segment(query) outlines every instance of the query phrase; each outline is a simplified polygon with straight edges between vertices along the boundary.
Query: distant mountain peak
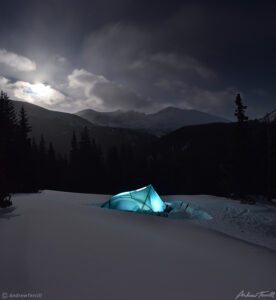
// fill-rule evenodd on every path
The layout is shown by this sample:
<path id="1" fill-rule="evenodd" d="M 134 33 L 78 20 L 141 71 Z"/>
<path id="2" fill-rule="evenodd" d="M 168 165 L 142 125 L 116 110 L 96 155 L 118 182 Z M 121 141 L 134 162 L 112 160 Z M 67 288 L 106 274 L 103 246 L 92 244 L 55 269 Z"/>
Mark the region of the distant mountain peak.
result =
<path id="1" fill-rule="evenodd" d="M 175 111 L 182 110 L 184 109 L 173 106 L 168 106 L 159 111 Z"/>
<path id="2" fill-rule="evenodd" d="M 160 110 L 153 114 L 159 114 L 168 113 L 172 113 L 184 111 L 186 110 L 184 109 L 172 106 L 168 106 Z"/>
<path id="3" fill-rule="evenodd" d="M 185 126 L 211 123 L 228 122 L 228 120 L 202 112 L 194 110 L 184 109 L 172 106 L 169 106 L 155 113 L 149 114 L 141 113 L 143 112 L 118 110 L 111 112 L 99 112 L 92 110 L 82 110 L 76 114 L 95 124 L 102 126 L 136 129 L 140 129 L 159 135 L 165 134 Z"/>

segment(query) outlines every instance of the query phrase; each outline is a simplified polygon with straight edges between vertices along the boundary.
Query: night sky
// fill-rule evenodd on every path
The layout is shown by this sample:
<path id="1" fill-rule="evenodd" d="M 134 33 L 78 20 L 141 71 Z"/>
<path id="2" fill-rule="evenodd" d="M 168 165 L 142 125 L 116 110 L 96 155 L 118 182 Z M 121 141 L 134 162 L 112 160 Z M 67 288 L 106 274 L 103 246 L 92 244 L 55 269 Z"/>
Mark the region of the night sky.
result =
<path id="1" fill-rule="evenodd" d="M 118 109 L 154 112 L 168 106 L 195 109 L 233 119 L 235 93 L 240 92 L 251 118 L 262 116 L 276 107 L 276 1 L 170 1 L 92 0 L 88 1 L 48 0 L 18 0 L 8 1 L 0 0 L 1 6 L 0 45 L 0 88 L 7 92 L 11 98 L 24 100 L 50 109 L 73 112 L 86 108 L 90 108 L 102 111 L 110 111 Z"/>

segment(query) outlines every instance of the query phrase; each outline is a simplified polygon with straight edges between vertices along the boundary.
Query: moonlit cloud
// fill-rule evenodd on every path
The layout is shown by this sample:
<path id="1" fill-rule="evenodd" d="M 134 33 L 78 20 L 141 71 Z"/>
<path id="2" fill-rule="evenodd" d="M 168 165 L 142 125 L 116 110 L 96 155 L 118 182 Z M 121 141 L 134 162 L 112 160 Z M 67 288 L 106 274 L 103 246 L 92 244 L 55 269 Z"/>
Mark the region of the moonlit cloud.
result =
<path id="1" fill-rule="evenodd" d="M 198 83 L 206 81 L 207 83 L 217 80 L 217 75 L 214 70 L 196 58 L 189 55 L 178 54 L 174 52 L 157 51 L 152 48 L 152 40 L 147 32 L 132 26 L 121 24 L 109 24 L 90 35 L 84 45 L 83 58 L 87 67 L 94 70 L 101 74 L 107 75 L 115 79 L 112 83 L 103 80 L 95 81 L 96 77 L 90 79 L 91 84 L 86 85 L 86 92 L 90 91 L 93 84 L 93 95 L 97 94 L 107 108 L 109 104 L 110 109 L 119 108 L 124 105 L 129 109 L 143 110 L 147 112 L 160 109 L 168 105 L 184 107 L 198 108 L 194 103 L 187 104 L 191 99 L 198 98 L 200 87 Z M 206 95 L 219 94 L 218 92 L 202 88 Z M 206 101 L 203 110 L 210 110 L 212 103 L 211 101 Z M 189 95 L 189 98 L 183 96 L 183 83 L 185 86 L 185 95 Z M 224 99 L 221 99 L 221 104 L 225 103 Z M 126 92 L 126 86 L 131 92 Z M 140 98 L 141 105 L 137 105 Z M 85 80 L 81 80 L 83 85 Z M 129 102 L 125 99 L 129 97 Z M 112 92 L 114 96 L 112 100 Z M 120 86 L 125 88 L 118 88 Z"/>
<path id="2" fill-rule="evenodd" d="M 85 97 L 89 97 L 95 85 L 96 84 L 102 82 L 108 82 L 103 76 L 99 76 L 87 71 L 83 69 L 76 69 L 69 75 L 68 76 L 68 82 L 69 88 L 76 89 L 80 88 L 84 90 Z"/>
<path id="3" fill-rule="evenodd" d="M 23 71 L 28 72 L 36 70 L 36 63 L 28 58 L 17 54 L 12 52 L 10 52 L 5 49 L 0 49 L 0 63 L 6 64 L 7 65 L 19 71 Z"/>
<path id="4" fill-rule="evenodd" d="M 276 65 L 275 55 L 276 37 L 275 1 L 269 1 L 262 5 L 257 1 L 250 1 L 250 9 L 241 1 L 229 4 L 216 0 L 213 4 L 202 1 L 160 1 L 157 6 L 155 1 L 144 1 L 120 0 L 112 2 L 108 0 L 50 1 L 31 1 L 19 1 L 15 7 L 13 1 L 4 1 L 1 8 L 8 13 L 2 15 L 2 22 L 6 26 L 0 26 L 0 73 L 2 85 L 11 97 L 20 96 L 42 106 L 56 110 L 64 110 L 71 112 L 87 108 L 109 111 L 117 109 L 138 110 L 149 112 L 156 111 L 166 106 L 174 106 L 201 110 L 233 119 L 233 108 L 236 92 L 241 92 L 249 117 L 257 117 L 275 109 L 276 92 L 274 76 Z M 44 86 L 29 86 L 40 83 Z M 24 82 L 20 86 L 15 82 Z"/>
<path id="5" fill-rule="evenodd" d="M 53 89 L 50 85 L 46 85 L 42 83 L 31 84 L 27 82 L 22 81 L 18 81 L 13 84 L 14 90 L 14 95 L 16 98 L 21 99 L 34 104 L 43 105 L 49 106 L 57 104 L 60 102 L 65 100 L 65 96 L 57 90 Z"/>
<path id="6" fill-rule="evenodd" d="M 73 97 L 78 99 L 82 99 L 83 106 L 101 110 L 112 110 L 116 109 L 129 110 L 134 109 L 139 110 L 143 110 L 152 106 L 154 104 L 144 99 L 132 91 L 125 87 L 109 80 L 108 80 L 103 76 L 99 76 L 87 71 L 83 69 L 75 69 L 68 77 L 68 93 Z"/>
<path id="7" fill-rule="evenodd" d="M 193 87 L 183 88 L 181 92 L 182 94 L 181 100 L 179 104 L 180 107 L 199 110 L 209 113 L 214 113 L 214 107 L 216 107 L 216 114 L 220 115 L 227 118 L 234 116 L 234 111 L 235 107 L 234 102 L 235 97 L 238 91 L 234 88 L 229 88 L 224 90 L 214 91 L 209 90 L 198 87 Z M 230 115 L 232 111 L 232 116 Z"/>
<path id="8" fill-rule="evenodd" d="M 49 85 L 41 83 L 35 83 L 33 84 L 28 82 L 22 81 L 18 81 L 12 82 L 5 78 L 0 76 L 0 89 L 7 91 L 10 97 L 46 107 L 50 108 L 61 103 L 66 100 L 65 95 L 53 88 Z"/>

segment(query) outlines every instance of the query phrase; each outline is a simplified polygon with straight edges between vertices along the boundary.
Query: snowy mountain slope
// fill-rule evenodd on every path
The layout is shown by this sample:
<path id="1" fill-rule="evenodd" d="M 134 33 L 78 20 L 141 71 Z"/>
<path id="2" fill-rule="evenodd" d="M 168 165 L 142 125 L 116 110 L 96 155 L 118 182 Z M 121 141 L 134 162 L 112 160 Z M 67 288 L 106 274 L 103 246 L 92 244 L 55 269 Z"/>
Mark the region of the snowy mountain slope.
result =
<path id="1" fill-rule="evenodd" d="M 110 197 L 105 195 L 78 194 L 48 191 L 37 194 L 17 195 L 13 197 L 15 211 L 0 212 L 0 237 L 1 241 L 0 254 L 1 258 L 0 291 L 11 293 L 43 293 L 43 299 L 98 299 L 149 299 L 154 300 L 179 299 L 234 299 L 242 291 L 254 293 L 262 291 L 275 291 L 276 251 L 244 242 L 202 227 L 172 219 L 105 209 L 89 205 L 105 201 Z M 190 200 L 190 196 L 163 197 L 165 201 Z M 212 199 L 201 195 L 197 201 L 211 203 Z"/>
<path id="2" fill-rule="evenodd" d="M 222 118 L 198 111 L 181 109 L 174 107 L 168 107 L 154 114 L 147 114 L 131 111 L 120 111 L 120 110 L 112 112 L 99 112 L 89 109 L 83 110 L 76 113 L 79 116 L 95 124 L 103 126 L 119 127 L 137 129 L 143 129 L 154 133 L 158 135 L 168 133 L 184 126 L 191 125 L 212 123 L 223 122 L 227 122 L 227 120 Z"/>
<path id="3" fill-rule="evenodd" d="M 276 122 L 276 109 L 273 110 L 273 111 L 267 114 L 267 115 L 260 119 L 261 121 L 265 121 L 269 120 L 269 122 Z"/>
<path id="4" fill-rule="evenodd" d="M 149 134 L 121 128 L 113 128 L 94 125 L 90 122 L 74 114 L 67 113 L 56 111 L 52 111 L 30 103 L 19 101 L 13 101 L 16 111 L 19 112 L 22 106 L 24 106 L 32 128 L 31 134 L 36 138 L 37 143 L 38 143 L 42 134 L 47 142 L 52 142 L 57 151 L 63 154 L 68 154 L 71 146 L 71 141 L 73 132 L 74 130 L 78 138 L 85 125 L 89 130 L 91 139 L 95 140 L 97 144 L 101 146 L 105 150 L 116 144 L 118 146 L 124 143 L 124 144 L 133 145 L 133 147 L 147 147 L 150 142 L 157 138 Z"/>
<path id="5" fill-rule="evenodd" d="M 146 114 L 133 111 L 125 111 L 119 110 L 111 112 L 100 112 L 90 109 L 86 109 L 76 113 L 76 116 L 77 115 L 91 122 L 101 126 L 118 127 L 128 127 L 128 123 L 132 125 L 132 127 L 139 126 L 139 123 L 144 121 L 145 117 L 146 119 Z"/>

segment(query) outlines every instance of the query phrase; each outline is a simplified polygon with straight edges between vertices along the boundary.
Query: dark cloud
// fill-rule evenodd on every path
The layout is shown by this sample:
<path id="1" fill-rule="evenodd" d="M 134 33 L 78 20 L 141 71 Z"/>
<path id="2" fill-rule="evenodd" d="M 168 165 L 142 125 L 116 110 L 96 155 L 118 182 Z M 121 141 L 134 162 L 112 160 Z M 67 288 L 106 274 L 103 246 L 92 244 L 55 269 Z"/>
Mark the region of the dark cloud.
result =
<path id="1" fill-rule="evenodd" d="M 275 57 L 276 47 L 276 20 L 274 16 L 276 5 L 275 1 L 145 1 L 120 0 L 116 1 L 98 0 L 84 0 L 76 1 L 54 0 L 43 1 L 31 0 L 17 1 L 2 1 L 1 8 L 6 13 L 1 16 L 0 36 L 1 62 L 0 77 L 8 79 L 13 78 L 15 82 L 24 82 L 34 84 L 39 81 L 57 91 L 56 96 L 60 92 L 65 98 L 59 97 L 60 103 L 53 102 L 53 108 L 62 108 L 70 111 L 88 106 L 106 110 L 119 109 L 137 109 L 147 111 L 156 110 L 167 105 L 194 108 L 229 117 L 233 116 L 233 99 L 237 91 L 241 92 L 252 116 L 260 115 L 275 108 L 276 87 L 274 82 L 276 63 Z M 79 75 L 84 85 L 76 87 L 70 86 L 70 76 Z M 76 74 L 76 70 L 83 70 L 84 75 Z M 14 65 L 15 61 L 19 62 L 16 69 Z"/>
<path id="2" fill-rule="evenodd" d="M 68 85 L 67 89 L 72 99 L 79 99 L 77 105 L 71 104 L 77 108 L 82 105 L 101 111 L 107 111 L 119 109 L 128 110 L 140 110 L 144 111 L 153 109 L 155 104 L 152 101 L 146 100 L 131 90 L 124 86 L 115 83 L 108 80 L 104 77 L 93 74 L 83 69 L 75 69 L 68 77 Z"/>

